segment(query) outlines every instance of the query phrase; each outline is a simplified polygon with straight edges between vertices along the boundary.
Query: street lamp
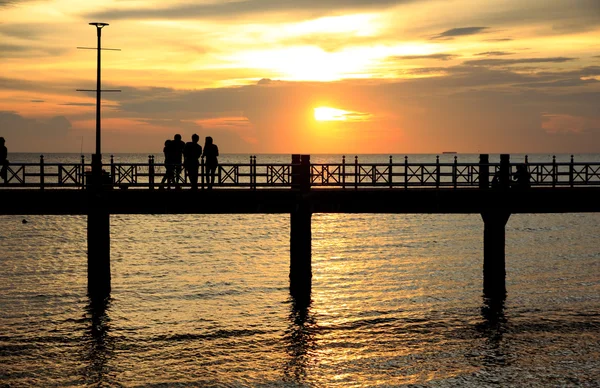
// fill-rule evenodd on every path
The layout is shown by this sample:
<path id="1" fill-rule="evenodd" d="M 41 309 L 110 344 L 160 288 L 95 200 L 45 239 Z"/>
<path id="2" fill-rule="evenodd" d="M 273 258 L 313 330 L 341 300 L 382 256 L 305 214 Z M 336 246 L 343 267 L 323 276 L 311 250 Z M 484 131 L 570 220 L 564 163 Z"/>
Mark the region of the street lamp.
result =
<path id="1" fill-rule="evenodd" d="M 89 25 L 95 26 L 97 30 L 97 48 L 83 47 L 78 47 L 78 49 L 97 49 L 97 85 L 95 90 L 83 89 L 77 89 L 77 91 L 96 92 L 96 141 L 95 154 L 92 155 L 92 175 L 94 184 L 97 188 L 101 188 L 102 172 L 101 135 L 101 92 L 120 92 L 120 90 L 101 90 L 101 50 L 107 50 L 120 51 L 120 49 L 101 49 L 101 34 L 102 28 L 109 25 L 108 23 L 98 22 L 91 22 Z"/>
<path id="2" fill-rule="evenodd" d="M 101 169 L 101 105 L 101 34 L 102 28 L 109 25 L 108 23 L 97 22 L 93 22 L 88 24 L 97 27 L 97 68 L 96 107 L 96 137 L 95 160 L 92 156 L 92 169 L 97 168 Z M 93 175 L 99 176 L 100 174 L 96 175 L 93 171 Z"/>

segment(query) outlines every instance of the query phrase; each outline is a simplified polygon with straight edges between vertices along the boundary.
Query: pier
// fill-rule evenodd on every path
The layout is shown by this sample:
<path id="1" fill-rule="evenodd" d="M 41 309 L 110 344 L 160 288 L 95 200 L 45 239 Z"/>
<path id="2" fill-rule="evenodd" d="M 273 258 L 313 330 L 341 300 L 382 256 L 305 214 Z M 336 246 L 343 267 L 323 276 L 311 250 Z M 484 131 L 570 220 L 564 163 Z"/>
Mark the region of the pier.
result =
<path id="1" fill-rule="evenodd" d="M 300 298 L 309 297 L 311 288 L 311 218 L 313 213 L 377 213 L 480 214 L 483 222 L 483 293 L 489 297 L 502 297 L 506 294 L 505 279 L 505 226 L 511 214 L 538 213 L 600 212 L 600 163 L 576 162 L 558 163 L 555 158 L 546 163 L 511 163 L 509 154 L 502 155 L 499 163 L 490 163 L 488 154 L 481 154 L 478 163 L 459 163 L 456 157 L 452 163 L 440 163 L 439 158 L 431 163 L 410 163 L 407 157 L 397 162 L 389 157 L 389 162 L 361 164 L 356 157 L 348 161 L 344 157 L 340 163 L 312 163 L 309 155 L 293 155 L 289 164 L 261 164 L 254 155 L 244 164 L 220 164 L 213 191 L 205 189 L 205 175 L 201 175 L 199 191 L 191 190 L 186 175 L 181 175 L 180 189 L 166 190 L 159 184 L 166 170 L 150 156 L 147 163 L 115 163 L 114 158 L 102 167 L 104 171 L 100 185 L 90 176 L 91 166 L 85 162 L 70 164 L 47 164 L 41 156 L 40 163 L 13 163 L 9 166 L 7 179 L 0 183 L 0 214 L 31 215 L 88 215 L 88 290 L 91 297 L 106 297 L 110 292 L 110 214 L 250 214 L 269 213 L 290 214 L 290 289 L 293 295 Z M 530 175 L 528 188 L 515 187 L 517 166 L 525 167 Z"/>

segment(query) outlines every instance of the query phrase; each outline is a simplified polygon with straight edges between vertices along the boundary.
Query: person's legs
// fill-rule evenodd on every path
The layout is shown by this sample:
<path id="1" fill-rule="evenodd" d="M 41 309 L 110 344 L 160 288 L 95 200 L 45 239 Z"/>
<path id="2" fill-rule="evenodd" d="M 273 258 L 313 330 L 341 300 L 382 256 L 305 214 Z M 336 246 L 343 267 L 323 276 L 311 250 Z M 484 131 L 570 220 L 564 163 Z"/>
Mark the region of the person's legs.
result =
<path id="1" fill-rule="evenodd" d="M 209 165 L 207 169 L 207 180 L 208 188 L 212 188 L 213 184 L 214 185 L 216 170 L 216 165 Z"/>
<path id="2" fill-rule="evenodd" d="M 198 188 L 198 166 L 196 166 L 194 167 L 189 169 L 188 172 L 189 180 L 190 178 L 191 187 L 193 190 L 197 190 Z"/>

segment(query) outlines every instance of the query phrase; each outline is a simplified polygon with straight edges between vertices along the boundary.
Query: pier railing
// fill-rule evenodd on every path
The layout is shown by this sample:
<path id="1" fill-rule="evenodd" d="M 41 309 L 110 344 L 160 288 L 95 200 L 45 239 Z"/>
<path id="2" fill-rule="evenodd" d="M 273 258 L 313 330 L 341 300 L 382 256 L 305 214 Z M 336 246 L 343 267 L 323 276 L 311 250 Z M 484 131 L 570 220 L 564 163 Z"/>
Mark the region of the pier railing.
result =
<path id="1" fill-rule="evenodd" d="M 504 170 L 501 163 L 462 163 L 455 156 L 452 162 L 440 162 L 439 157 L 430 163 L 412 163 L 407 156 L 398 161 L 390 156 L 388 162 L 370 163 L 361 163 L 357 156 L 348 161 L 344 156 L 340 163 L 310 163 L 310 156 L 303 154 L 303 160 L 298 156 L 292 163 L 259 163 L 256 156 L 250 156 L 248 163 L 221 163 L 217 168 L 214 187 L 251 189 L 272 188 L 298 188 L 304 178 L 304 188 L 339 188 L 348 189 L 373 188 L 408 189 L 412 187 L 429 188 L 475 188 L 490 187 L 493 177 L 507 170 L 506 182 L 513 182 L 518 165 L 524 165 L 530 176 L 529 182 L 532 187 L 565 187 L 600 186 L 600 162 L 575 162 L 572 156 L 569 162 L 557 162 L 554 156 L 550 162 L 529 162 L 527 156 L 524 163 L 507 163 Z M 12 163 L 8 166 L 6 179 L 0 178 L 0 188 L 85 188 L 92 166 L 82 157 L 80 163 L 46 163 L 41 155 L 39 163 Z M 154 162 L 154 156 L 149 156 L 147 163 L 118 163 L 111 157 L 110 163 L 103 165 L 105 186 L 112 188 L 131 188 L 160 189 L 165 187 L 166 165 Z M 177 167 L 176 185 L 186 188 L 190 186 L 184 167 Z M 205 188 L 207 179 L 202 162 L 200 170 L 199 184 Z"/>

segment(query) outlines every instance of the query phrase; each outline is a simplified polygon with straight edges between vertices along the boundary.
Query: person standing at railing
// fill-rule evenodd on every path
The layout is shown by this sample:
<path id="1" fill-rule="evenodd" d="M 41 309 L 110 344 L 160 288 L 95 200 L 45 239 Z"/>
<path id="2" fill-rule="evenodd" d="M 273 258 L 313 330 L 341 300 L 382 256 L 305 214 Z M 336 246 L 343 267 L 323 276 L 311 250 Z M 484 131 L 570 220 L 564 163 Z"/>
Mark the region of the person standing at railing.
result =
<path id="1" fill-rule="evenodd" d="M 170 140 L 166 140 L 163 150 L 164 155 L 165 173 L 161 181 L 161 190 L 164 186 L 165 182 L 167 183 L 167 189 L 170 189 L 171 183 L 174 183 L 175 159 L 173 143 L 174 141 Z"/>
<path id="2" fill-rule="evenodd" d="M 196 134 L 192 134 L 192 141 L 185 144 L 185 147 L 183 148 L 184 166 L 188 176 L 193 190 L 197 190 L 198 186 L 198 172 L 200 163 L 199 160 L 202 154 L 202 147 L 198 143 L 200 137 Z"/>
<path id="3" fill-rule="evenodd" d="M 207 136 L 205 140 L 204 152 L 202 156 L 205 158 L 206 174 L 208 189 L 211 189 L 214 184 L 215 175 L 218 164 L 218 159 L 219 153 L 217 145 L 213 143 L 213 137 Z"/>
<path id="4" fill-rule="evenodd" d="M 0 137 L 0 176 L 4 181 L 4 183 L 6 183 L 8 178 L 7 176 L 8 170 L 8 166 L 9 162 L 7 158 L 8 157 L 8 153 L 7 148 L 5 145 L 5 139 L 2 137 Z"/>
<path id="5" fill-rule="evenodd" d="M 516 171 L 514 175 L 514 183 L 513 187 L 522 189 L 526 189 L 531 187 L 530 179 L 531 177 L 529 173 L 525 164 L 520 164 L 516 166 Z"/>
<path id="6" fill-rule="evenodd" d="M 183 150 L 185 146 L 185 142 L 182 139 L 181 134 L 176 134 L 172 143 L 173 156 L 172 161 L 174 165 L 174 180 L 176 187 L 179 187 L 179 183 L 181 179 L 182 164 L 183 160 Z"/>

